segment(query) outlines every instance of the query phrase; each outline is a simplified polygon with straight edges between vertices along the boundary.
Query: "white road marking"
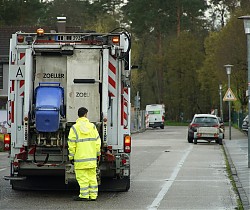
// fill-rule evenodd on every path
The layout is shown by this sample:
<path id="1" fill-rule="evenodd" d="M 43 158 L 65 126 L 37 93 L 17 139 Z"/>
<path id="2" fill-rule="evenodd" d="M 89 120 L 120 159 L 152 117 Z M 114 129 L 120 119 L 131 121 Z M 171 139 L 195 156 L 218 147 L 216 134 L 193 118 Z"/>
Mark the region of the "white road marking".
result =
<path id="1" fill-rule="evenodd" d="M 157 196 L 152 203 L 147 209 L 150 210 L 157 210 L 160 204 L 160 203 L 168 191 L 175 180 L 182 166 L 189 154 L 193 148 L 193 145 L 190 145 L 189 147 L 183 155 L 182 158 L 176 166 L 173 171 L 170 178 L 166 179 L 167 180 L 163 186 L 161 190 L 158 194 Z"/>
<path id="2" fill-rule="evenodd" d="M 229 182 L 226 180 L 222 180 L 224 179 L 218 180 L 211 180 L 213 179 L 209 180 L 210 179 L 206 180 L 195 179 L 185 180 L 174 180 L 166 179 L 168 180 L 164 179 L 158 180 L 144 179 L 145 180 L 140 179 L 142 180 L 133 180 L 133 182 L 150 182 L 148 181 L 153 182 L 157 182 L 168 181 L 183 182 Z"/>
<path id="3" fill-rule="evenodd" d="M 7 169 L 8 168 L 4 168 L 0 169 L 0 171 L 3 171 Z"/>

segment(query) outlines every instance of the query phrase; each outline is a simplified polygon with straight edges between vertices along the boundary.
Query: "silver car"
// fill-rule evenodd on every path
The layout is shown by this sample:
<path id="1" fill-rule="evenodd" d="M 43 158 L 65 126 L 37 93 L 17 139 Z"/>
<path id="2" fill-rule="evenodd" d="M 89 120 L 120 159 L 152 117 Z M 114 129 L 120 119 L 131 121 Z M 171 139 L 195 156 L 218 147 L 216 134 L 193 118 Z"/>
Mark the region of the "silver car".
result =
<path id="1" fill-rule="evenodd" d="M 220 123 L 217 117 L 217 116 L 210 114 L 195 114 L 188 128 L 188 142 L 190 143 L 194 142 L 194 144 L 197 144 L 198 140 L 205 140 L 209 142 L 214 141 L 219 144 L 221 145 L 222 144 L 223 132 L 221 128 L 220 127 Z"/>

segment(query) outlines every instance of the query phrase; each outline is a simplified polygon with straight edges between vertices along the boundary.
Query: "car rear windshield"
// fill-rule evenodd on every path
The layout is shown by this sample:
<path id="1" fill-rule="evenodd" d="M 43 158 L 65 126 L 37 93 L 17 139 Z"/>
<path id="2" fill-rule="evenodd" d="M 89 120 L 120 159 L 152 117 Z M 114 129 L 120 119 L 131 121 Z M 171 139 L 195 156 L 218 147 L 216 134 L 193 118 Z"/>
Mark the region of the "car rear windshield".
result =
<path id="1" fill-rule="evenodd" d="M 194 120 L 195 123 L 218 123 L 218 120 L 216 118 L 208 117 L 196 117 Z"/>

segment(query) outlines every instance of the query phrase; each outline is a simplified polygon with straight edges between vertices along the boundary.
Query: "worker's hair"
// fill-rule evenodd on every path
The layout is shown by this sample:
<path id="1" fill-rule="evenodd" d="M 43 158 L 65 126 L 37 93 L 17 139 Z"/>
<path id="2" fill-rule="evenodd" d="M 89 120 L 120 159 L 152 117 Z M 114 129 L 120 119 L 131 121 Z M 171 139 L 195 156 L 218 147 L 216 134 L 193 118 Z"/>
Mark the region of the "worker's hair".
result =
<path id="1" fill-rule="evenodd" d="M 83 117 L 88 111 L 89 110 L 84 107 L 80 107 L 78 110 L 78 117 Z"/>

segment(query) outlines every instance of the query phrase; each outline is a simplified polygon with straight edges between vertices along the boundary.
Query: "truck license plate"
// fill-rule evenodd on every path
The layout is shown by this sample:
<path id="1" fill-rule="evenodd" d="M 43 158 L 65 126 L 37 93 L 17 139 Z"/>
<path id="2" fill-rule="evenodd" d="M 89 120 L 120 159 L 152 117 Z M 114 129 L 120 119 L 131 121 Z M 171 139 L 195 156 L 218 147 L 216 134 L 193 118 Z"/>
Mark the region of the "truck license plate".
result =
<path id="1" fill-rule="evenodd" d="M 56 41 L 65 42 L 80 41 L 81 41 L 81 35 L 58 35 L 54 38 L 56 38 Z"/>

